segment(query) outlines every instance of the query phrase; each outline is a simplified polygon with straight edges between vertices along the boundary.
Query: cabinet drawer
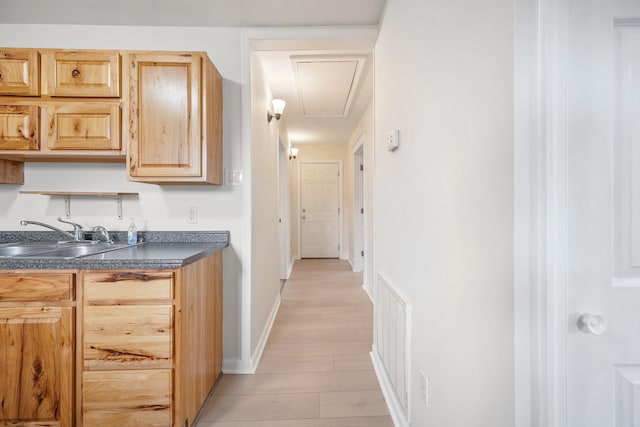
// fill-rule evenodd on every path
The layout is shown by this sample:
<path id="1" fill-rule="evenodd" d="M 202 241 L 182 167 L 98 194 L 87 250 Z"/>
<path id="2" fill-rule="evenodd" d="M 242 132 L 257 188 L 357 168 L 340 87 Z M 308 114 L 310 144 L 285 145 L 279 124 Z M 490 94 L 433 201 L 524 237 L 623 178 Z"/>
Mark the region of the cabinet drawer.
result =
<path id="1" fill-rule="evenodd" d="M 40 57 L 38 51 L 31 49 L 2 49 L 0 52 L 0 95 L 35 96 L 39 96 L 39 65 Z"/>
<path id="2" fill-rule="evenodd" d="M 0 107 L 0 150 L 37 150 L 39 147 L 38 141 L 39 129 L 39 106 L 3 104 Z"/>
<path id="3" fill-rule="evenodd" d="M 56 51 L 48 55 L 47 72 L 48 91 L 50 96 L 84 97 L 120 97 L 120 58 L 117 51 Z"/>
<path id="4" fill-rule="evenodd" d="M 83 345 L 85 369 L 130 369 L 153 368 L 170 368 L 172 364 L 172 305 L 149 305 L 147 306 L 90 306 L 84 308 L 84 334 Z"/>
<path id="5" fill-rule="evenodd" d="M 128 303 L 150 302 L 167 303 L 171 301 L 173 290 L 173 276 L 172 272 L 160 273 L 127 273 L 119 272 L 113 273 L 106 272 L 102 273 L 89 273 L 84 275 L 84 298 L 89 304 Z"/>
<path id="6" fill-rule="evenodd" d="M 43 273 L 41 274 L 28 275 L 22 274 L 6 274 L 0 275 L 0 302 L 39 301 L 64 301 L 73 299 L 73 274 L 49 274 Z"/>
<path id="7" fill-rule="evenodd" d="M 172 379 L 170 370 L 140 370 L 138 371 L 88 371 L 83 373 L 82 399 L 83 425 L 94 427 L 111 427 L 115 426 L 124 427 L 172 427 Z"/>
<path id="8" fill-rule="evenodd" d="M 121 149 L 120 138 L 120 110 L 119 105 L 91 104 L 73 104 L 48 105 L 45 109 L 47 128 L 47 146 L 53 150 L 117 150 Z"/>

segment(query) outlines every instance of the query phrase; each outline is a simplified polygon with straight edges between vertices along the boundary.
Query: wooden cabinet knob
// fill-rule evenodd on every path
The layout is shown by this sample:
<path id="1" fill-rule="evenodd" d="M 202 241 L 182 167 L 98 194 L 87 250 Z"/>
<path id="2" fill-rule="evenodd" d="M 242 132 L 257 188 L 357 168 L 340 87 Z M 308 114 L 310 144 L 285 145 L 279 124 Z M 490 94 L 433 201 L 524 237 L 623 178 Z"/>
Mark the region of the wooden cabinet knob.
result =
<path id="1" fill-rule="evenodd" d="M 73 69 L 71 74 L 72 74 L 73 77 L 76 77 L 80 75 L 80 71 L 77 69 Z"/>

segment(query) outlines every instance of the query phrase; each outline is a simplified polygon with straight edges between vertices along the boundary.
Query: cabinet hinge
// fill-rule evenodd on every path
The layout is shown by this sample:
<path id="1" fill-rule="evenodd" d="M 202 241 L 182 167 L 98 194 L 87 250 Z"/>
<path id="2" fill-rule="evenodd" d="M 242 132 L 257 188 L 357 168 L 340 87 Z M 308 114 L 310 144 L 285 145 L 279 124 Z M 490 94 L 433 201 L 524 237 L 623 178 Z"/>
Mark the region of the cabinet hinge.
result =
<path id="1" fill-rule="evenodd" d="M 360 164 L 359 166 L 359 170 L 362 171 L 363 171 L 363 164 Z"/>
<path id="2" fill-rule="evenodd" d="M 364 257 L 364 251 L 361 251 L 361 256 Z"/>
<path id="3" fill-rule="evenodd" d="M 340 208 L 338 208 L 338 214 L 340 214 Z"/>
<path id="4" fill-rule="evenodd" d="M 360 210 L 361 215 L 362 214 L 364 213 L 364 209 L 362 207 Z"/>

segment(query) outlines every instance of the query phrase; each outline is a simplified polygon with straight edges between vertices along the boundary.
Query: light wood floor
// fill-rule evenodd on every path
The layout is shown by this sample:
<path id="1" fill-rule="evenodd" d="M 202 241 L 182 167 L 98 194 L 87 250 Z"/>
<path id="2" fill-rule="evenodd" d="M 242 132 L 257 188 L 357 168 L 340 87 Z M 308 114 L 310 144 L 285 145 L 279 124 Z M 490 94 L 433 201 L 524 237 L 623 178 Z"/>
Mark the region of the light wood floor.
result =
<path id="1" fill-rule="evenodd" d="M 203 410 L 197 427 L 394 427 L 376 378 L 369 355 L 372 344 L 372 303 L 362 288 L 362 275 L 353 273 L 345 260 L 297 260 L 292 274 L 284 287 L 280 308 L 256 375 L 224 375 L 210 400 Z"/>

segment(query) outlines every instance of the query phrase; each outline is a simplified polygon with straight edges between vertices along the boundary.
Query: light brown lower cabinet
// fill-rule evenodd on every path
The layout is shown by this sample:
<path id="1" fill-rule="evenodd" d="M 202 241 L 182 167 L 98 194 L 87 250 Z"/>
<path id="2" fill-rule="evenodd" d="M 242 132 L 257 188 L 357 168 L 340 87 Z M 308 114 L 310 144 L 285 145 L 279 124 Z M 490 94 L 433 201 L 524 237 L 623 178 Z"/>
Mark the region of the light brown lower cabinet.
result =
<path id="1" fill-rule="evenodd" d="M 78 334 L 82 336 L 81 377 L 78 418 L 85 427 L 118 426 L 180 427 L 192 424 L 221 372 L 221 323 L 222 319 L 221 294 L 221 254 L 217 253 L 180 269 L 159 271 L 89 271 L 82 273 L 82 326 Z"/>
<path id="2" fill-rule="evenodd" d="M 0 278 L 0 403 L 0 426 L 41 427 L 69 427 L 74 425 L 73 415 L 74 377 L 74 340 L 73 273 L 39 273 L 14 271 L 1 273 Z"/>
<path id="3" fill-rule="evenodd" d="M 191 426 L 221 372 L 222 352 L 222 254 L 219 252 L 179 269 L 116 271 L 0 271 L 0 427 L 145 427 L 176 427 Z"/>

